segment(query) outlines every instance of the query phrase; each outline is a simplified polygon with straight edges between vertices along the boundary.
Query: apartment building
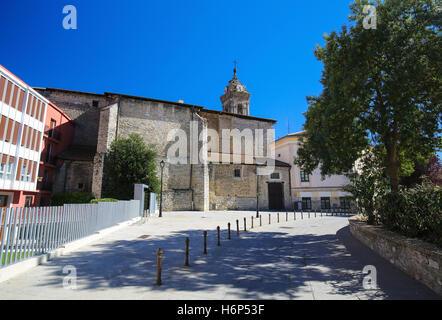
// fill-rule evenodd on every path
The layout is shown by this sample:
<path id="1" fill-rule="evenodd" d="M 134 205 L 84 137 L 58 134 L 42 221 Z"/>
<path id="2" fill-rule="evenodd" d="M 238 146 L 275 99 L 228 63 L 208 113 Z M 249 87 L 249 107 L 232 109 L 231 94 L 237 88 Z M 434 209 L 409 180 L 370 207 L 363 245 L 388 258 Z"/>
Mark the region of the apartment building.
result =
<path id="1" fill-rule="evenodd" d="M 60 116 L 55 116 L 54 113 L 63 114 L 56 106 L 2 66 L 0 65 L 0 155 L 1 159 L 0 168 L 0 207 L 16 207 L 40 205 L 41 192 L 38 188 L 39 172 L 43 173 L 40 180 L 44 180 L 44 169 L 40 169 L 41 163 L 46 164 L 45 158 L 41 161 L 42 149 L 52 150 L 53 146 L 48 142 L 52 137 L 48 135 L 55 134 L 58 125 L 56 121 L 69 122 L 70 119 L 60 120 Z M 48 110 L 51 110 L 51 116 L 47 117 Z M 51 142 L 55 144 L 60 144 L 59 140 Z"/>

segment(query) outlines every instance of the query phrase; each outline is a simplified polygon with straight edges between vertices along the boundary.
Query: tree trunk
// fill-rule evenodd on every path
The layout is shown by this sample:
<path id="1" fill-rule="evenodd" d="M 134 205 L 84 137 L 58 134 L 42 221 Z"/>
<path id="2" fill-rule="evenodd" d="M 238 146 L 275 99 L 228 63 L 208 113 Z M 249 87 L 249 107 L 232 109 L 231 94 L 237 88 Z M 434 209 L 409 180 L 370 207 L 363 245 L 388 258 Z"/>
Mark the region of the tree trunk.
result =
<path id="1" fill-rule="evenodd" d="M 388 160 L 387 173 L 390 179 L 390 184 L 393 192 L 397 192 L 399 189 L 399 172 L 398 149 L 398 126 L 396 122 L 393 130 L 392 138 L 390 142 L 387 146 L 387 154 Z"/>

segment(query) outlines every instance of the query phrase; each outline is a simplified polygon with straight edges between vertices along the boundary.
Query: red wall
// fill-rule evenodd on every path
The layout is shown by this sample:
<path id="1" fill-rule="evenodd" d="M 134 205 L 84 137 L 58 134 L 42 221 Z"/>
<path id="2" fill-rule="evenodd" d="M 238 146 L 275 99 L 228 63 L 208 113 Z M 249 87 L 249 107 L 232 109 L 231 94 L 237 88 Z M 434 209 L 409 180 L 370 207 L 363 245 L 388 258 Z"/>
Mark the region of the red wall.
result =
<path id="1" fill-rule="evenodd" d="M 49 103 L 46 113 L 45 124 L 45 133 L 43 137 L 43 142 L 41 152 L 44 161 L 45 155 L 48 151 L 48 145 L 52 144 L 51 157 L 55 157 L 61 152 L 69 147 L 73 140 L 75 127 L 71 120 L 63 111 L 53 104 Z M 52 180 L 54 171 L 57 167 L 55 165 L 50 164 L 40 161 L 39 171 L 38 176 L 40 179 L 44 177 L 44 171 L 48 171 L 47 181 L 49 184 Z M 56 131 L 55 139 L 48 136 L 47 130 L 51 125 L 51 120 L 56 120 L 55 133 Z M 40 197 L 42 197 L 44 202 L 50 196 L 50 192 L 41 190 L 39 190 L 40 196 L 35 200 L 36 205 L 40 205 Z M 62 161 L 58 160 L 56 165 L 58 166 L 62 165 Z M 61 134 L 59 138 L 57 138 L 57 134 Z M 39 186 L 37 183 L 37 190 Z"/>

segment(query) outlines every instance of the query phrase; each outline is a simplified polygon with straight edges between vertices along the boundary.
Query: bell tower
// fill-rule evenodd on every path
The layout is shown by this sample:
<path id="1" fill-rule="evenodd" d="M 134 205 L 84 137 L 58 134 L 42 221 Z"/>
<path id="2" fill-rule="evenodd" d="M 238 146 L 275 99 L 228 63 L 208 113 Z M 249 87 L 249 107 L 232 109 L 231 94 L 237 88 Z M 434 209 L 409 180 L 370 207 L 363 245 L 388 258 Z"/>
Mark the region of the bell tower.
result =
<path id="1" fill-rule="evenodd" d="M 220 97 L 223 107 L 223 111 L 229 113 L 245 115 L 249 115 L 249 103 L 251 94 L 246 91 L 246 87 L 238 80 L 237 76 L 236 61 L 234 61 L 234 72 L 232 80 L 230 80 L 228 85 L 224 88 L 224 94 Z"/>

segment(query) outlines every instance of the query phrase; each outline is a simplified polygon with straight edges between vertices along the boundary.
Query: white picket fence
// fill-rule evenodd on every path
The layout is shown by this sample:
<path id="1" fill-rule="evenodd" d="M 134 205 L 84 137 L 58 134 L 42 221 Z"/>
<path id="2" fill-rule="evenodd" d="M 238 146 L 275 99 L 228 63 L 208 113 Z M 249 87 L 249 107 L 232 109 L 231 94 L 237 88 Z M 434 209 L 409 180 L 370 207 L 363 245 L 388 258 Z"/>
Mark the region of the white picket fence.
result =
<path id="1" fill-rule="evenodd" d="M 36 255 L 47 253 L 61 247 L 65 244 L 93 234 L 98 231 L 140 216 L 140 200 L 129 200 L 131 201 L 105 202 L 93 204 L 73 204 L 56 207 L 5 208 L 0 210 L 0 268 L 18 262 Z"/>

